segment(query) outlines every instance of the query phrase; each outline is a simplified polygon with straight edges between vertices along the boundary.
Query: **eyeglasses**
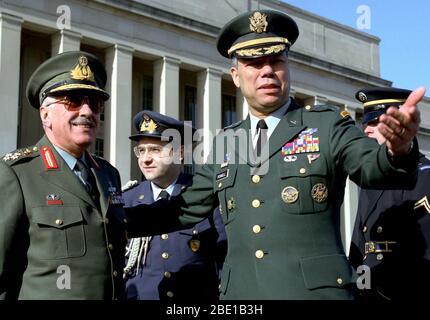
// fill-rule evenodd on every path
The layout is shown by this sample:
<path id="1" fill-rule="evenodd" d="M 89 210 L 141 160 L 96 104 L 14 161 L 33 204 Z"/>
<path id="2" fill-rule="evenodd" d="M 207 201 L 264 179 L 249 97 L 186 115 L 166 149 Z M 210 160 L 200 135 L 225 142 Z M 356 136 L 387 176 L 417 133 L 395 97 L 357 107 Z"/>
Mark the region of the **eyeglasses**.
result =
<path id="1" fill-rule="evenodd" d="M 151 157 L 165 157 L 169 155 L 170 155 L 170 151 L 171 147 L 169 145 L 161 146 L 155 145 L 153 146 L 135 146 L 133 150 L 137 158 L 143 157 L 147 152 Z"/>
<path id="2" fill-rule="evenodd" d="M 59 103 L 63 104 L 65 108 L 69 111 L 73 112 L 75 111 L 79 111 L 85 102 L 87 103 L 93 112 L 98 114 L 104 112 L 104 101 L 101 97 L 97 96 L 88 96 L 80 94 L 72 94 L 62 97 L 60 97 L 55 101 L 46 105 L 46 106 L 50 106 L 50 105 Z"/>

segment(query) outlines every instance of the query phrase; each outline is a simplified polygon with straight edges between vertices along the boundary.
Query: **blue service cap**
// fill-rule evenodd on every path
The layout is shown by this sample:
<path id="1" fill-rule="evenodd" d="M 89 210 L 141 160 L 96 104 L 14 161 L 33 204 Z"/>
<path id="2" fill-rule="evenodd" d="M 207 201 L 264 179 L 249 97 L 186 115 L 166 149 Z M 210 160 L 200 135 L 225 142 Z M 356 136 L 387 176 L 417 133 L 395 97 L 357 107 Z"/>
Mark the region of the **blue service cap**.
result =
<path id="1" fill-rule="evenodd" d="M 386 112 L 387 109 L 391 106 L 398 107 L 404 103 L 409 95 L 412 91 L 403 89 L 388 87 L 376 87 L 372 88 L 367 88 L 357 91 L 355 96 L 357 100 L 363 103 L 364 113 L 363 117 L 362 124 L 365 125 L 369 122 L 378 120 L 379 117 Z"/>
<path id="2" fill-rule="evenodd" d="M 179 131 L 183 145 L 184 134 L 185 128 L 190 128 L 194 135 L 195 129 L 184 122 L 165 115 L 159 113 L 154 111 L 147 110 L 143 110 L 136 114 L 133 120 L 134 127 L 138 133 L 130 136 L 129 139 L 137 141 L 144 137 L 148 137 L 161 139 L 163 132 L 168 129 L 175 129 Z"/>

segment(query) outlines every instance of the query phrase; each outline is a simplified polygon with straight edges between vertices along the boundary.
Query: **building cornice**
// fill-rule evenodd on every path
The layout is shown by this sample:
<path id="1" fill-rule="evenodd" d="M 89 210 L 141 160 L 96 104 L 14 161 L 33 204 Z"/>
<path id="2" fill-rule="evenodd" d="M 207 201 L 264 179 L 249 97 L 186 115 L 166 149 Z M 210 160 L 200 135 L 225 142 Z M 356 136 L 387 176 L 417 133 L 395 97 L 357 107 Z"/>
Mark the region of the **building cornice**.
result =
<path id="1" fill-rule="evenodd" d="M 297 63 L 303 64 L 307 66 L 325 71 L 339 75 L 343 77 L 349 78 L 356 81 L 365 82 L 377 86 L 391 86 L 393 82 L 366 73 L 346 67 L 335 64 L 309 55 L 294 51 L 289 51 L 289 59 Z"/>
<path id="2" fill-rule="evenodd" d="M 125 12 L 130 13 L 130 12 L 169 24 L 204 34 L 209 36 L 216 37 L 220 29 L 212 25 L 199 21 L 171 12 L 157 8 L 151 6 L 143 3 L 131 0 L 93 0 L 94 2 L 106 5 Z"/>

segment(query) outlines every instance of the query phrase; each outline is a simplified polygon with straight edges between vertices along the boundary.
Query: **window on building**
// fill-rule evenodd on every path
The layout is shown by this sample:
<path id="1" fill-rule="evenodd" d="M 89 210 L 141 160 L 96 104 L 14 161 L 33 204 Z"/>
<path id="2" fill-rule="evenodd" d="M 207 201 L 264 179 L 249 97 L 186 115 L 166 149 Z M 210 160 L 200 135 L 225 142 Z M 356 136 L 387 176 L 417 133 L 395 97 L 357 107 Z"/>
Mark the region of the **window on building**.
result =
<path id="1" fill-rule="evenodd" d="M 184 112 L 184 121 L 192 121 L 192 124 L 194 128 L 196 125 L 196 93 L 197 91 L 195 87 L 186 85 L 185 87 L 185 91 Z"/>
<path id="2" fill-rule="evenodd" d="M 149 75 L 144 75 L 143 80 L 143 92 L 142 94 L 143 106 L 142 106 L 144 110 L 153 110 L 153 77 Z"/>
<path id="3" fill-rule="evenodd" d="M 95 152 L 94 150 L 95 155 L 100 156 L 98 157 L 103 157 L 104 151 L 103 153 L 104 147 L 104 140 L 100 138 L 96 138 L 95 143 Z"/>
<path id="4" fill-rule="evenodd" d="M 230 125 L 238 121 L 236 106 L 236 97 L 231 95 L 224 94 L 223 96 L 222 94 L 222 123 L 223 127 L 229 126 Z"/>

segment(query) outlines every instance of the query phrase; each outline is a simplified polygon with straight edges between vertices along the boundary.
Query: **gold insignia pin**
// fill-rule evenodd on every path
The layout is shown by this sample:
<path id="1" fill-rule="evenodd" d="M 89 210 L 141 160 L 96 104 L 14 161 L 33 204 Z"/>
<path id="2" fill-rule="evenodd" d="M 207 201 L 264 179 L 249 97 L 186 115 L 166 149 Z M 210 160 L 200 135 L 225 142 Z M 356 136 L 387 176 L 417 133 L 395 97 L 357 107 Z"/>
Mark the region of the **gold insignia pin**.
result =
<path id="1" fill-rule="evenodd" d="M 227 202 L 227 207 L 229 211 L 233 211 L 236 207 L 236 205 L 235 201 L 233 197 L 231 197 Z"/>
<path id="2" fill-rule="evenodd" d="M 195 239 L 191 239 L 189 242 L 189 245 L 191 249 L 193 252 L 197 252 L 199 250 L 200 246 L 200 240 Z"/>
<path id="3" fill-rule="evenodd" d="M 319 203 L 323 202 L 327 199 L 328 195 L 328 190 L 326 186 L 322 183 L 318 183 L 314 185 L 311 191 L 312 198 L 317 202 Z"/>
<path id="4" fill-rule="evenodd" d="M 94 77 L 93 73 L 88 64 L 88 58 L 84 56 L 80 56 L 77 65 L 71 70 L 70 74 L 72 79 L 79 80 L 89 80 L 94 81 Z"/>
<path id="5" fill-rule="evenodd" d="M 350 114 L 348 111 L 344 110 L 345 111 L 340 112 L 340 115 L 344 118 L 351 115 Z"/>
<path id="6" fill-rule="evenodd" d="M 143 121 L 141 125 L 140 130 L 142 132 L 147 132 L 151 133 L 155 131 L 157 128 L 158 127 L 156 123 L 150 118 L 146 115 L 145 115 L 143 119 Z"/>
<path id="7" fill-rule="evenodd" d="M 291 186 L 287 186 L 282 190 L 281 195 L 282 200 L 286 203 L 293 203 L 297 201 L 299 195 L 299 191 L 295 188 Z"/>
<path id="8" fill-rule="evenodd" d="M 267 17 L 267 15 L 263 13 L 256 11 L 258 12 L 255 12 L 249 17 L 250 23 L 249 27 L 252 32 L 260 33 L 265 32 L 268 26 Z"/>

